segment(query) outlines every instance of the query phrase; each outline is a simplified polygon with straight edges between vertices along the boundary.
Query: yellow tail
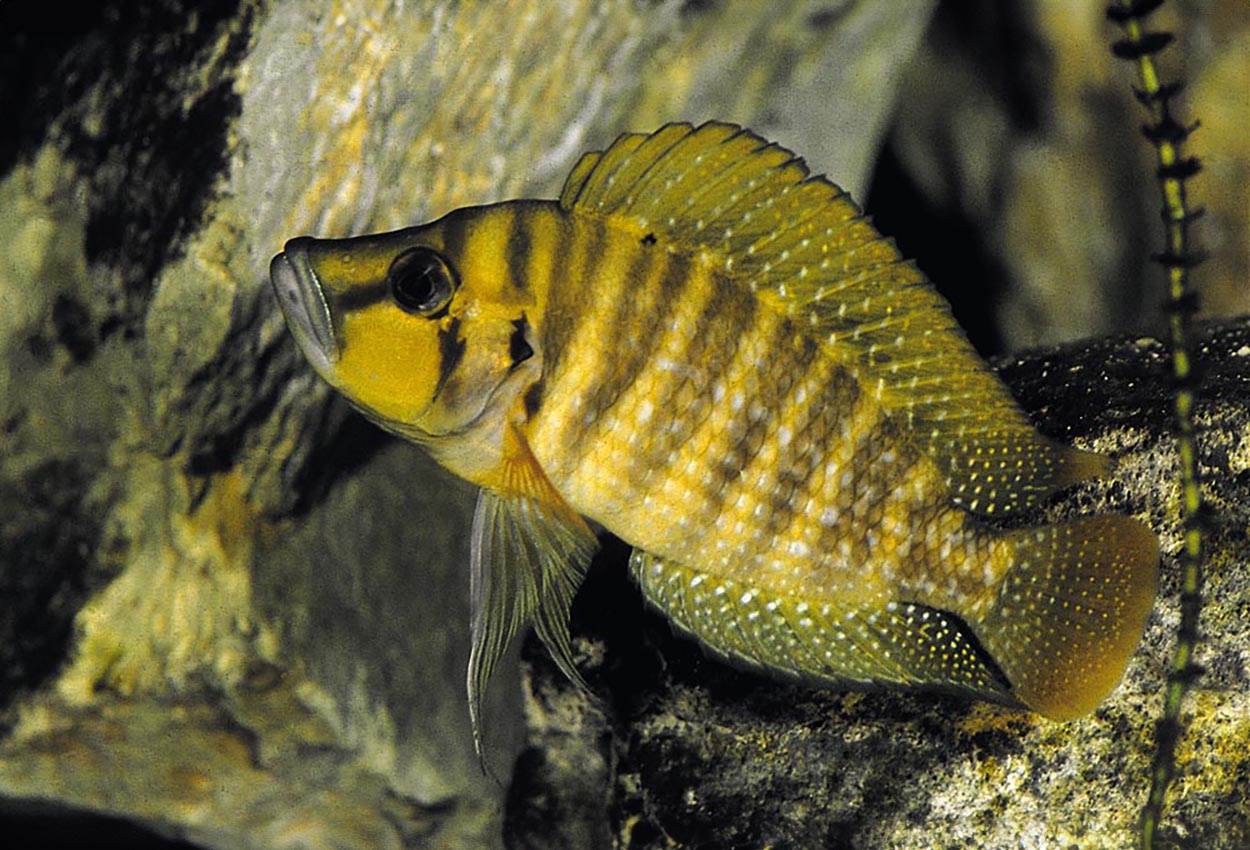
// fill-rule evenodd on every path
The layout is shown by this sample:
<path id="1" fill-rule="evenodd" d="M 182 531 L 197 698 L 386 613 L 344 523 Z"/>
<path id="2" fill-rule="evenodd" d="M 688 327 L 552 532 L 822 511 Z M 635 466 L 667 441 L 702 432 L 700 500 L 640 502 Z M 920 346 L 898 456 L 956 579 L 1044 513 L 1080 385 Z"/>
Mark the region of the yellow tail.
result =
<path id="1" fill-rule="evenodd" d="M 1021 702 L 1044 716 L 1064 721 L 1092 710 L 1118 683 L 1141 634 L 1155 597 L 1159 554 L 1156 536 L 1142 523 L 1121 515 L 1085 517 L 1066 523 L 1011 532 L 1008 536 L 1016 551 L 1015 564 L 976 630 L 1012 685 L 1012 692 Z"/>

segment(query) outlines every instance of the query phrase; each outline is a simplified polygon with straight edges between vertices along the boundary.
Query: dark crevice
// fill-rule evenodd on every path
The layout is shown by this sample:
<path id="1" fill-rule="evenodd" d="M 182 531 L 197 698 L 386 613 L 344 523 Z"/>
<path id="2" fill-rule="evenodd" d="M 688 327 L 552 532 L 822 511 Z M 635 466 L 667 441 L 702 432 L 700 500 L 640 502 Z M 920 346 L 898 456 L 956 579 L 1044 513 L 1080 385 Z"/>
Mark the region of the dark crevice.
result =
<path id="1" fill-rule="evenodd" d="M 1054 78 L 1045 46 L 1037 40 L 1035 23 L 1029 19 L 1030 7 L 1025 4 L 1000 3 L 993 0 L 946 0 L 939 4 L 930 25 L 930 38 L 956 45 L 959 52 L 973 62 L 976 78 L 985 82 L 991 93 L 1002 106 L 1013 128 L 1024 133 L 1039 129 L 1048 106 L 1039 99 L 1039 92 L 1046 92 L 1044 81 Z"/>
<path id="2" fill-rule="evenodd" d="M 336 398 L 330 402 L 339 411 L 315 418 L 318 423 L 317 432 L 307 438 L 316 446 L 302 463 L 292 485 L 295 493 L 289 509 L 292 516 L 304 515 L 327 497 L 332 487 L 346 479 L 366 464 L 383 448 L 392 444 L 394 438 L 359 414 L 348 409 L 346 403 Z"/>
<path id="3" fill-rule="evenodd" d="M 67 350 L 74 362 L 80 364 L 88 361 L 95 352 L 96 342 L 89 312 L 81 302 L 65 294 L 60 294 L 54 300 L 51 318 L 57 341 Z"/>
<path id="4" fill-rule="evenodd" d="M 166 836 L 124 819 L 45 804 L 13 804 L 20 806 L 20 812 L 0 812 L 0 833 L 4 834 L 7 846 L 18 848 L 38 848 L 42 850 L 78 850 L 82 848 L 127 848 L 131 850 L 194 850 L 201 846 Z"/>
<path id="5" fill-rule="evenodd" d="M 955 317 L 979 352 L 985 357 L 1001 352 L 1004 344 L 997 322 L 998 303 L 1003 294 L 1007 271 L 995 257 L 974 223 L 962 217 L 958 210 L 940 208 L 920 189 L 904 168 L 888 144 L 882 151 L 873 174 L 865 212 L 872 216 L 876 227 L 885 235 L 893 239 L 904 256 L 912 260 L 951 304 Z"/>
<path id="6" fill-rule="evenodd" d="M 249 40 L 255 9 L 243 0 L 168 1 L 137 3 L 74 4 L 71 14 L 60 3 L 0 2 L 0 107 L 14 133 L 0 134 L 0 177 L 52 139 L 86 178 L 87 211 L 84 247 L 88 261 L 112 266 L 120 276 L 121 299 L 115 307 L 127 329 L 136 332 L 159 269 L 180 254 L 184 240 L 199 224 L 229 160 L 228 129 L 241 108 L 229 70 L 241 59 Z M 226 38 L 215 83 L 188 100 L 194 73 Z"/>
<path id="7" fill-rule="evenodd" d="M 82 499 L 91 477 L 79 464 L 71 461 L 49 461 L 34 469 L 19 481 L 0 485 L 0 539 L 6 543 L 0 550 L 0 597 L 5 601 L 0 617 L 0 712 L 10 706 L 21 693 L 38 688 L 59 671 L 68 654 L 74 619 L 96 581 L 91 575 L 101 531 L 84 510 Z"/>

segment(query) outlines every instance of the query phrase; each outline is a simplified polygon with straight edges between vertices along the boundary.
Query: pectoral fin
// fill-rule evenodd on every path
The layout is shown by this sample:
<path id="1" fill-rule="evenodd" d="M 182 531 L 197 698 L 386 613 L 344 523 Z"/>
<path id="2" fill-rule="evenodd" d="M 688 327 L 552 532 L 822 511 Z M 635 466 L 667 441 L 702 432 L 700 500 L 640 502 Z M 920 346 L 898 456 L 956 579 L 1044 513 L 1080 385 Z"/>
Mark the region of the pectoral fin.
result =
<path id="1" fill-rule="evenodd" d="M 519 629 L 530 622 L 565 676 L 585 687 L 573 663 L 568 626 L 570 605 L 598 543 L 585 522 L 556 492 L 522 441 L 501 481 L 500 491 L 484 488 L 479 495 L 472 528 L 470 571 L 470 592 L 472 644 L 467 675 L 469 709 L 477 754 L 482 758 L 481 705 L 486 686 L 496 664 Z"/>

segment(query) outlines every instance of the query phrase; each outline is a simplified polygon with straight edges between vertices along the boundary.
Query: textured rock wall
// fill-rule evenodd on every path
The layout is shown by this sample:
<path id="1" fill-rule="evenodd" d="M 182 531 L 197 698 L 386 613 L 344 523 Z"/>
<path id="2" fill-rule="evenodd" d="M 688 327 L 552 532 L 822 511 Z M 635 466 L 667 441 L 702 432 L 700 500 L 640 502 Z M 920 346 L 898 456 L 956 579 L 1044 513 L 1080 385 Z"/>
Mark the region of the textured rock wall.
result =
<path id="1" fill-rule="evenodd" d="M 977 19 L 998 25 L 931 32 L 919 64 L 903 76 L 931 3 L 588 0 L 488 2 L 105 2 L 70 17 L 56 4 L 0 1 L 0 195 L 0 749 L 0 807 L 34 799 L 120 815 L 213 847 L 495 847 L 505 829 L 512 846 L 786 846 L 1124 846 L 1139 802 L 1175 610 L 1172 559 L 1165 559 L 1162 601 L 1123 689 L 1091 718 L 1065 726 L 952 700 L 903 694 L 837 695 L 779 686 L 715 665 L 642 610 L 610 545 L 577 607 L 582 663 L 604 702 L 596 707 L 552 677 L 543 655 L 530 653 L 526 686 L 500 674 L 488 722 L 493 769 L 518 778 L 507 791 L 477 771 L 461 696 L 468 635 L 464 549 L 472 493 L 354 416 L 319 384 L 288 338 L 264 280 L 268 259 L 290 235 L 337 235 L 414 223 L 460 205 L 554 191 L 581 150 L 671 119 L 737 119 L 789 145 L 855 192 L 863 190 L 901 84 L 892 150 L 935 207 L 967 220 L 1014 287 L 1001 307 L 1012 344 L 1146 324 L 1156 275 L 1140 266 L 1156 227 L 1148 158 L 1122 68 L 1109 59 L 1099 7 L 1041 0 Z M 1222 517 L 1212 555 L 1203 686 L 1195 696 L 1169 835 L 1185 846 L 1240 848 L 1247 842 L 1246 680 L 1246 330 L 1236 325 L 1211 338 L 1207 467 Z M 1154 344 L 1123 339 L 1008 365 L 1005 372 L 1028 407 L 1061 436 L 1088 440 L 1125 458 L 1116 479 L 1076 493 L 1055 511 L 1116 506 L 1149 518 L 1170 554 L 1178 545 L 1159 351 Z M 1246 309 L 1245 8 L 1233 1 L 1178 5 L 1193 110 L 1205 123 L 1194 143 L 1206 162 L 1204 241 L 1213 258 L 1198 274 L 1213 312 Z"/>

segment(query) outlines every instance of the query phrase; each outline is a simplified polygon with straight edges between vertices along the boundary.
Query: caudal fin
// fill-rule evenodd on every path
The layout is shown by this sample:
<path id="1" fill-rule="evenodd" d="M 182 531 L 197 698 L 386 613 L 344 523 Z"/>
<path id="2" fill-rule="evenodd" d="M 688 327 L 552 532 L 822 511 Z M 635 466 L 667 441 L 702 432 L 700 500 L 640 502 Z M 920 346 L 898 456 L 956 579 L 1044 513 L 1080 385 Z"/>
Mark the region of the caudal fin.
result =
<path id="1" fill-rule="evenodd" d="M 1008 538 L 1016 552 L 1015 563 L 976 631 L 1011 683 L 1013 694 L 1028 707 L 1052 719 L 1070 719 L 1092 710 L 1118 683 L 1139 639 L 1155 597 L 1159 554 L 1156 536 L 1143 524 L 1126 516 L 1104 514 L 1055 525 L 1011 532 Z"/>

